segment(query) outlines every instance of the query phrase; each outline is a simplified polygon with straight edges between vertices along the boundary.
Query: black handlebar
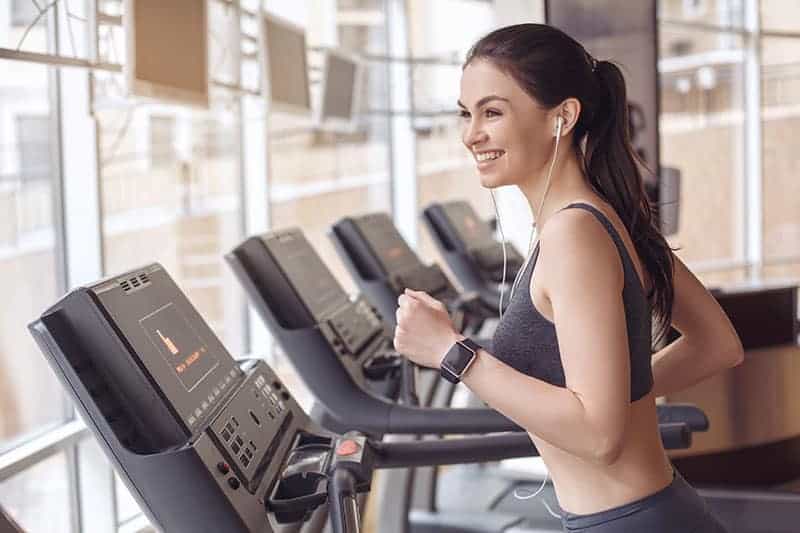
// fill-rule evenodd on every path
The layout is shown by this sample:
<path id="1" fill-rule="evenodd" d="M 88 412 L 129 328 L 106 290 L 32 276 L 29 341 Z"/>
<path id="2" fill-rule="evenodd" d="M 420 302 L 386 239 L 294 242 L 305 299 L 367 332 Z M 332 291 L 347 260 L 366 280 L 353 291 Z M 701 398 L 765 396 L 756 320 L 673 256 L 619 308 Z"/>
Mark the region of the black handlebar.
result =
<path id="1" fill-rule="evenodd" d="M 360 533 L 360 518 L 358 508 L 356 487 L 357 481 L 355 475 L 346 468 L 336 468 L 328 480 L 329 519 L 334 533 Z"/>
<path id="2" fill-rule="evenodd" d="M 709 427 L 709 422 L 705 413 L 699 407 L 689 404 L 671 404 L 657 405 L 657 411 L 659 424 L 676 423 L 682 423 L 687 425 L 690 431 L 707 431 Z"/>
<path id="3" fill-rule="evenodd" d="M 444 465 L 494 461 L 509 458 L 537 456 L 538 452 L 527 433 L 509 433 L 475 437 L 399 442 L 369 441 L 374 455 L 376 468 L 391 468 Z"/>

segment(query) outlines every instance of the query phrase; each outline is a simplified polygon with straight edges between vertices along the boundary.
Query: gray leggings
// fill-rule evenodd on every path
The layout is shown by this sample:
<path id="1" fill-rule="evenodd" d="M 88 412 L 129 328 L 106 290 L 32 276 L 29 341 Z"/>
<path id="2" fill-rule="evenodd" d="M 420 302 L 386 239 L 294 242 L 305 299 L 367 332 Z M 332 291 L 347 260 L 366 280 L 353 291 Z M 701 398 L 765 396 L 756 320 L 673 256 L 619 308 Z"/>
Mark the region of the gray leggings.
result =
<path id="1" fill-rule="evenodd" d="M 581 515 L 563 512 L 562 521 L 564 532 L 572 533 L 726 533 L 725 528 L 709 511 L 704 501 L 698 494 L 682 477 L 679 473 L 675 472 L 674 480 L 670 485 L 654 494 L 637 501 L 605 511 L 586 515 Z"/>

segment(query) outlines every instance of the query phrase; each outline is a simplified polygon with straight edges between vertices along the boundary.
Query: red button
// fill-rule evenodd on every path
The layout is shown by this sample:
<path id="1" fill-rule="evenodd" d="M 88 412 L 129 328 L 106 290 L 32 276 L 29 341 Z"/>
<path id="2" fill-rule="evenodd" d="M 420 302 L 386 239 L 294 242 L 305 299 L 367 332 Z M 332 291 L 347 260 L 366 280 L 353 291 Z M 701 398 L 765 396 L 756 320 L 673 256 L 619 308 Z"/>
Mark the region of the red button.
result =
<path id="1" fill-rule="evenodd" d="M 352 455 L 359 452 L 361 448 L 359 444 L 356 441 L 348 439 L 341 442 L 338 446 L 336 450 L 336 454 L 341 456 L 345 456 Z"/>

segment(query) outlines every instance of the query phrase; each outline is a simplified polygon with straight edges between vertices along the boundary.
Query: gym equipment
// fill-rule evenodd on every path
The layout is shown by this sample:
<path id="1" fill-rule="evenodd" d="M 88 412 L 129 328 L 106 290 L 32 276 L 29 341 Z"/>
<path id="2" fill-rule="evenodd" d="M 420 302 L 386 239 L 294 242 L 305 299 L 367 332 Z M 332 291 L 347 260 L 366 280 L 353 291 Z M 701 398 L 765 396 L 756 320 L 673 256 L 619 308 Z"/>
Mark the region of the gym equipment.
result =
<path id="1" fill-rule="evenodd" d="M 336 249 L 359 288 L 378 310 L 386 322 L 394 325 L 398 297 L 407 288 L 426 292 L 444 303 L 450 312 L 456 327 L 469 336 L 478 333 L 486 320 L 496 318 L 498 308 L 475 292 L 459 292 L 436 263 L 425 265 L 411 249 L 386 213 L 375 213 L 354 217 L 345 217 L 332 226 L 330 234 Z"/>
<path id="2" fill-rule="evenodd" d="M 354 431 L 341 435 L 323 429 L 310 420 L 271 368 L 263 360 L 234 360 L 162 266 L 153 264 L 71 291 L 28 326 L 30 332 L 124 482 L 151 521 L 159 530 L 173 532 L 274 532 L 284 524 L 307 520 L 321 505 L 328 503 L 334 533 L 347 533 L 360 531 L 356 495 L 369 490 L 373 469 L 492 460 L 529 455 L 536 452 L 526 434 L 501 434 L 486 437 L 398 443 L 378 442 Z"/>

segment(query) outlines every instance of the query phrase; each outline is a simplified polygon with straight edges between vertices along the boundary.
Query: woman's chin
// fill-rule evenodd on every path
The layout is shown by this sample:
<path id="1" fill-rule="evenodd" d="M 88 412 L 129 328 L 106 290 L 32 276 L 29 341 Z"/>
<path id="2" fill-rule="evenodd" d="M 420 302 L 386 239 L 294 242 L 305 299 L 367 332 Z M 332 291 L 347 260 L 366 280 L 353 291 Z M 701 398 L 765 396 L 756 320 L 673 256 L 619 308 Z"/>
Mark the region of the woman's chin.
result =
<path id="1" fill-rule="evenodd" d="M 504 185 L 508 185 L 504 181 L 501 176 L 494 173 L 480 173 L 479 176 L 481 186 L 488 189 L 493 189 Z"/>

